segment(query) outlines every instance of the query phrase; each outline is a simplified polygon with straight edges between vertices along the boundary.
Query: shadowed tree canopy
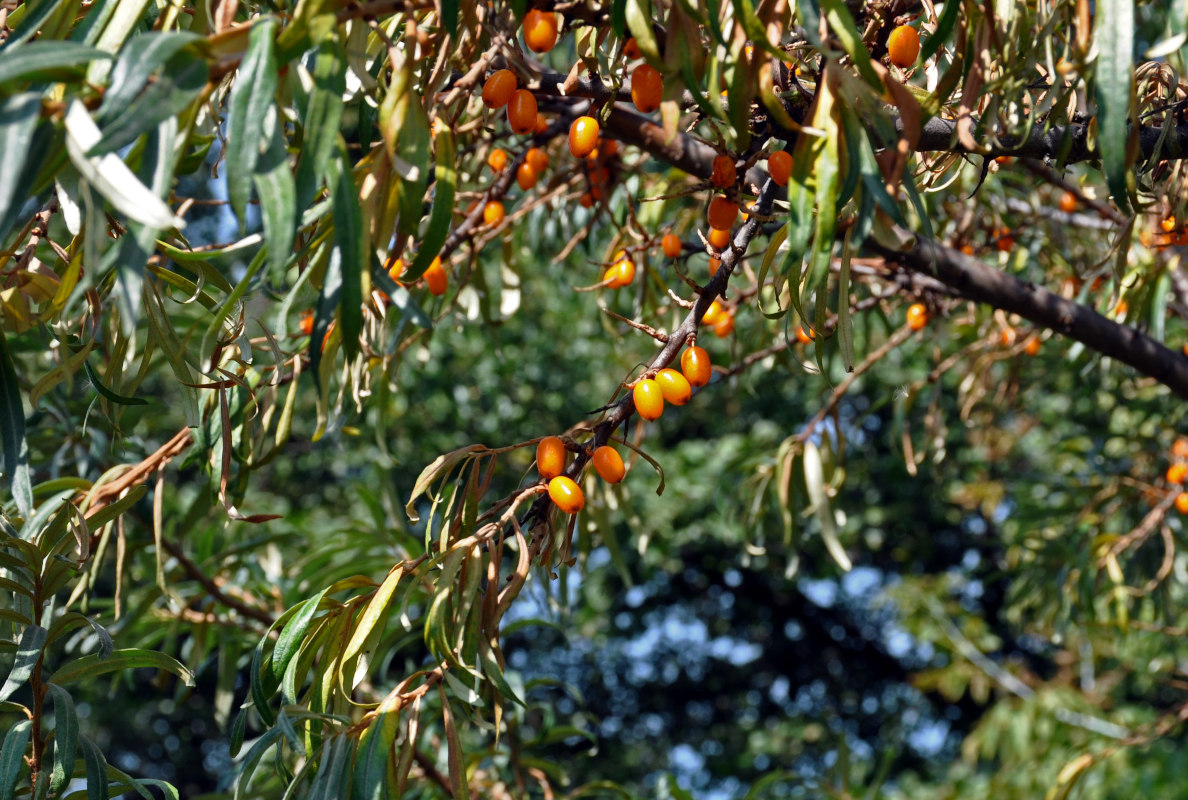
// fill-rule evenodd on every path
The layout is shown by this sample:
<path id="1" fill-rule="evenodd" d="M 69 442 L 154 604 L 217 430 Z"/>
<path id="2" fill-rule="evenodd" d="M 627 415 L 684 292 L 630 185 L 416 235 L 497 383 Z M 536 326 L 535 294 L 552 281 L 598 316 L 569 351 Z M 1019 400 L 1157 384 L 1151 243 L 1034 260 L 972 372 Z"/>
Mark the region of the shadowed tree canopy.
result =
<path id="1" fill-rule="evenodd" d="M 1186 585 L 1188 343 L 1186 66 L 1188 17 L 1181 5 L 1115 0 L 1049 2 L 753 0 L 296 0 L 292 2 L 0 1 L 0 797 L 629 798 L 939 798 L 1176 796 L 1184 773 Z"/>

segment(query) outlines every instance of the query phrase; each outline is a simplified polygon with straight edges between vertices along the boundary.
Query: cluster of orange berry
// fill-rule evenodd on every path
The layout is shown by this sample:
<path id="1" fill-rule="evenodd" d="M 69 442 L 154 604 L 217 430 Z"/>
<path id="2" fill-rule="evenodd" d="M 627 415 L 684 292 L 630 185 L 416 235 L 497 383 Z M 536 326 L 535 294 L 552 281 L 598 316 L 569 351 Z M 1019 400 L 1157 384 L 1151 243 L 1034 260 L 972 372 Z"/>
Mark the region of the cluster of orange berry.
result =
<path id="1" fill-rule="evenodd" d="M 1182 486 L 1188 478 L 1188 441 L 1188 437 L 1180 437 L 1173 443 L 1172 452 L 1173 463 L 1168 467 L 1165 477 L 1168 483 L 1177 486 Z M 1182 514 L 1188 515 L 1188 492 L 1180 490 L 1177 495 L 1174 502 L 1177 510 Z"/>
<path id="2" fill-rule="evenodd" d="M 568 458 L 566 447 L 562 439 L 555 436 L 547 436 L 538 441 L 536 462 L 539 475 L 548 482 L 548 493 L 551 499 L 564 513 L 574 514 L 583 509 L 585 502 L 584 494 L 576 482 L 563 474 Z M 591 457 L 591 462 L 599 476 L 611 483 L 619 483 L 625 475 L 626 469 L 623 461 L 617 450 L 607 444 L 595 449 Z"/>
<path id="3" fill-rule="evenodd" d="M 1017 332 L 1013 327 L 1008 325 L 1001 330 L 999 336 L 1000 345 L 1005 348 L 1013 346 L 1017 339 Z M 1034 356 L 1038 354 L 1041 346 L 1041 341 L 1038 333 L 1032 333 L 1027 340 L 1024 346 L 1024 353 L 1029 356 Z"/>

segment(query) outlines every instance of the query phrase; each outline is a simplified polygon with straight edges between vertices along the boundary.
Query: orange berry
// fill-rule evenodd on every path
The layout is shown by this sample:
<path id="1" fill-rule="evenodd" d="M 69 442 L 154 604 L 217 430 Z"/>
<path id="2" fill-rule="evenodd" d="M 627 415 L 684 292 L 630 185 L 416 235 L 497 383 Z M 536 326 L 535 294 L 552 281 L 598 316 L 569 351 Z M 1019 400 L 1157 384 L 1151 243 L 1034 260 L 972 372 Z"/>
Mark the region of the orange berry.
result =
<path id="1" fill-rule="evenodd" d="M 716 196 L 711 199 L 708 209 L 707 216 L 710 227 L 722 230 L 730 230 L 738 216 L 738 204 L 723 196 Z"/>
<path id="2" fill-rule="evenodd" d="M 546 436 L 539 441 L 537 446 L 536 457 L 537 470 L 543 479 L 550 480 L 561 474 L 566 467 L 567 455 L 565 444 L 558 436 Z"/>
<path id="3" fill-rule="evenodd" d="M 508 103 L 517 87 L 517 80 L 513 72 L 507 69 L 501 69 L 494 72 L 485 82 L 482 91 L 482 98 L 484 103 L 488 108 L 495 109 L 502 107 Z"/>
<path id="4" fill-rule="evenodd" d="M 1008 326 L 1000 331 L 1000 344 L 1004 347 L 1008 347 L 1014 344 L 1016 339 L 1016 332 L 1013 327 Z"/>
<path id="5" fill-rule="evenodd" d="M 537 182 L 537 172 L 529 162 L 526 160 L 520 164 L 517 170 L 517 183 L 522 190 L 527 191 L 533 188 Z"/>
<path id="6" fill-rule="evenodd" d="M 713 160 L 711 174 L 711 182 L 716 188 L 725 189 L 734 185 L 737 179 L 737 172 L 734 161 L 730 156 L 723 154 L 719 154 Z"/>
<path id="7" fill-rule="evenodd" d="M 664 398 L 662 390 L 655 380 L 649 379 L 642 379 L 633 387 L 633 397 L 637 411 L 645 420 L 653 421 L 659 418 L 663 412 L 664 406 Z"/>
<path id="8" fill-rule="evenodd" d="M 633 261 L 627 258 L 622 258 L 609 267 L 604 274 L 604 281 L 611 281 L 607 284 L 607 288 L 622 288 L 631 284 L 635 276 L 636 268 Z"/>
<path id="9" fill-rule="evenodd" d="M 447 291 L 448 285 L 448 275 L 443 266 L 440 256 L 435 258 L 431 264 L 426 270 L 423 275 L 430 292 L 436 296 L 442 295 Z"/>
<path id="10" fill-rule="evenodd" d="M 397 258 L 392 264 L 388 271 L 389 276 L 393 281 L 398 282 L 405 270 L 405 265 L 402 259 Z"/>
<path id="11" fill-rule="evenodd" d="M 711 278 L 715 276 L 722 263 L 720 258 L 716 257 L 712 257 L 709 262 L 708 269 Z"/>
<path id="12" fill-rule="evenodd" d="M 799 326 L 796 333 L 797 341 L 802 344 L 812 341 L 812 337 L 803 326 Z"/>
<path id="13" fill-rule="evenodd" d="M 495 148 L 490 151 L 487 162 L 493 171 L 497 173 L 502 171 L 506 167 L 508 158 L 506 152 L 499 148 Z"/>
<path id="14" fill-rule="evenodd" d="M 1173 456 L 1179 459 L 1188 459 L 1188 437 L 1178 437 L 1173 444 L 1172 451 Z M 312 314 L 312 312 L 306 312 Z"/>
<path id="15" fill-rule="evenodd" d="M 594 205 L 595 201 L 590 192 L 585 192 L 579 199 L 579 204 L 584 208 L 590 208 Z"/>
<path id="16" fill-rule="evenodd" d="M 907 312 L 907 322 L 910 328 L 914 331 L 921 330 L 927 323 L 929 319 L 928 311 L 922 303 L 911 304 Z"/>
<path id="17" fill-rule="evenodd" d="M 302 315 L 299 323 L 302 334 L 307 336 L 312 334 L 314 326 L 314 314 L 312 310 L 307 310 Z"/>
<path id="18" fill-rule="evenodd" d="M 1183 484 L 1188 476 L 1188 465 L 1181 463 L 1174 463 L 1167 469 L 1166 476 L 1167 482 L 1173 484 Z"/>
<path id="19" fill-rule="evenodd" d="M 787 186 L 790 178 L 793 162 L 791 154 L 783 150 L 771 153 L 768 157 L 768 168 L 770 176 L 775 183 L 780 186 Z"/>
<path id="20" fill-rule="evenodd" d="M 599 135 L 599 126 L 597 120 L 588 116 L 581 116 L 576 119 L 571 126 L 569 133 L 569 148 L 572 155 L 576 158 L 582 158 L 590 154 L 597 147 Z"/>
<path id="21" fill-rule="evenodd" d="M 548 493 L 551 500 L 566 514 L 576 514 L 584 508 L 584 495 L 580 487 L 571 479 L 566 476 L 560 475 L 550 479 L 548 486 Z"/>
<path id="22" fill-rule="evenodd" d="M 627 59 L 632 60 L 637 59 L 642 57 L 642 53 L 635 37 L 630 37 L 626 42 L 624 46 L 624 55 Z"/>
<path id="23" fill-rule="evenodd" d="M 529 134 L 535 130 L 537 122 L 537 102 L 535 96 L 529 91 L 525 89 L 520 89 L 513 94 L 507 105 L 507 116 L 510 128 L 517 134 Z"/>
<path id="24" fill-rule="evenodd" d="M 919 35 L 915 29 L 906 25 L 901 25 L 894 29 L 888 39 L 887 45 L 889 59 L 892 64 L 901 68 L 908 68 L 915 64 L 920 52 L 920 40 Z"/>
<path id="25" fill-rule="evenodd" d="M 549 166 L 549 158 L 546 152 L 538 147 L 532 147 L 527 152 L 525 156 L 525 162 L 532 166 L 534 170 L 538 175 L 544 172 Z"/>
<path id="26" fill-rule="evenodd" d="M 542 115 L 538 113 L 534 133 L 540 135 L 547 132 L 549 125 L 548 120 Z"/>
<path id="27" fill-rule="evenodd" d="M 555 46 L 558 36 L 558 25 L 556 16 L 552 11 L 547 12 L 539 9 L 531 9 L 524 16 L 522 30 L 525 44 L 531 50 L 538 53 L 548 52 Z"/>
<path id="28" fill-rule="evenodd" d="M 681 370 L 692 386 L 699 387 L 706 385 L 710 380 L 712 372 L 712 366 L 708 353 L 701 347 L 694 346 L 686 349 L 681 355 Z"/>
<path id="29" fill-rule="evenodd" d="M 669 258 L 676 258 L 681 255 L 683 248 L 681 240 L 675 234 L 669 233 L 662 238 L 661 245 L 664 254 Z"/>
<path id="30" fill-rule="evenodd" d="M 1188 492 L 1182 492 L 1178 493 L 1174 502 L 1178 512 L 1182 514 L 1188 515 Z"/>
<path id="31" fill-rule="evenodd" d="M 713 300 L 701 319 L 701 324 L 711 326 L 715 325 L 724 312 L 720 303 L 717 300 Z"/>
<path id="32" fill-rule="evenodd" d="M 1072 192 L 1066 191 L 1061 196 L 1059 202 L 1059 207 L 1062 212 L 1069 214 L 1074 213 L 1079 205 L 1076 197 Z"/>
<path id="33" fill-rule="evenodd" d="M 1003 156 L 999 156 L 994 159 L 996 164 L 1001 165 L 1007 165 L 1011 163 L 1014 157 L 1004 155 Z"/>
<path id="34" fill-rule="evenodd" d="M 597 448 L 592 455 L 591 461 L 596 472 L 602 479 L 610 483 L 620 483 L 625 475 L 625 468 L 623 460 L 617 451 L 612 447 L 604 445 Z"/>
<path id="35" fill-rule="evenodd" d="M 505 216 L 505 209 L 503 203 L 499 201 L 491 201 L 486 204 L 483 213 L 484 222 L 489 225 L 493 226 L 502 222 Z"/>
<path id="36" fill-rule="evenodd" d="M 727 337 L 734 329 L 735 320 L 733 314 L 727 311 L 723 313 L 719 319 L 714 324 L 713 328 L 715 335 L 721 338 Z"/>
<path id="37" fill-rule="evenodd" d="M 998 251 L 1003 252 L 1008 252 L 1013 249 L 1015 243 L 1009 228 L 1003 228 L 1001 229 L 996 229 L 993 235 L 995 236 L 995 246 Z"/>
<path id="38" fill-rule="evenodd" d="M 1038 354 L 1041 346 L 1041 341 L 1038 335 L 1034 335 L 1029 338 L 1025 345 L 1024 351 L 1026 355 L 1034 357 Z"/>
<path id="39" fill-rule="evenodd" d="M 1165 232 L 1170 233 L 1176 230 L 1177 226 L 1176 221 L 1174 216 L 1169 216 L 1161 221 L 1160 224 L 1161 229 Z"/>
<path id="40" fill-rule="evenodd" d="M 968 243 L 961 245 L 960 250 L 963 254 L 971 256 L 974 255 L 974 249 L 972 245 Z"/>
<path id="41" fill-rule="evenodd" d="M 689 401 L 692 395 L 692 388 L 688 380 L 682 373 L 670 368 L 663 368 L 656 374 L 655 381 L 659 386 L 665 401 L 676 406 L 683 406 Z"/>
<path id="42" fill-rule="evenodd" d="M 711 246 L 718 250 L 724 250 L 730 244 L 731 238 L 729 230 L 722 230 L 711 228 L 710 233 L 707 240 Z"/>
<path id="43" fill-rule="evenodd" d="M 643 113 L 649 113 L 659 108 L 662 97 L 663 84 L 661 74 L 648 64 L 641 64 L 632 71 L 631 91 L 632 101 L 639 111 Z"/>
<path id="44" fill-rule="evenodd" d="M 1115 307 L 1113 312 L 1115 316 L 1121 317 L 1125 317 L 1128 311 L 1128 303 L 1124 300 L 1120 300 Z"/>
<path id="45" fill-rule="evenodd" d="M 600 140 L 598 149 L 601 155 L 605 160 L 617 154 L 620 146 L 619 141 L 614 139 Z"/>

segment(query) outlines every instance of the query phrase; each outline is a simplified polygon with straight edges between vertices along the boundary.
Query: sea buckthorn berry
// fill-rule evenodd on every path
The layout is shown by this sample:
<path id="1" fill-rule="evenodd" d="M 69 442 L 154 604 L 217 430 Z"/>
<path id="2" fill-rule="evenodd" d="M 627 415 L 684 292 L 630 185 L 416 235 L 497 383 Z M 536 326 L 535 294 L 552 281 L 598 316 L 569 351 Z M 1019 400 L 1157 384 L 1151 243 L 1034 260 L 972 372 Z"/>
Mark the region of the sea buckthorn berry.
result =
<path id="1" fill-rule="evenodd" d="M 731 241 L 730 231 L 711 228 L 709 235 L 707 240 L 712 247 L 718 250 L 725 250 Z"/>
<path id="2" fill-rule="evenodd" d="M 894 29 L 890 35 L 887 44 L 889 60 L 894 65 L 901 68 L 908 68 L 915 64 L 920 52 L 920 40 L 919 35 L 915 29 L 906 25 L 901 25 Z"/>
<path id="3" fill-rule="evenodd" d="M 771 153 L 768 157 L 768 171 L 773 181 L 780 186 L 787 186 L 791 173 L 793 161 L 791 154 L 783 150 Z"/>
<path id="4" fill-rule="evenodd" d="M 566 514 L 576 514 L 584 508 L 584 495 L 581 489 L 573 480 L 566 476 L 561 475 L 550 479 L 548 486 L 548 493 L 551 500 Z"/>
<path id="5" fill-rule="evenodd" d="M 495 173 L 502 172 L 506 167 L 508 158 L 506 152 L 499 148 L 494 148 L 489 152 L 487 163 Z"/>
<path id="6" fill-rule="evenodd" d="M 1009 228 L 1004 228 L 995 231 L 995 246 L 998 251 L 1003 252 L 1008 252 L 1014 248 L 1015 241 Z"/>
<path id="7" fill-rule="evenodd" d="M 1000 342 L 1001 346 L 1006 347 L 1012 346 L 1016 340 L 1016 332 L 1013 327 L 1008 326 L 1000 331 Z"/>
<path id="8" fill-rule="evenodd" d="M 1032 335 L 1025 344 L 1024 351 L 1027 356 L 1034 356 L 1039 353 L 1041 345 L 1041 341 L 1038 335 Z"/>
<path id="9" fill-rule="evenodd" d="M 538 473 L 546 480 L 550 480 L 561 474 L 566 467 L 567 455 L 566 448 L 563 441 L 558 436 L 546 436 L 539 441 L 537 446 L 536 461 Z"/>
<path id="10" fill-rule="evenodd" d="M 661 245 L 664 254 L 669 258 L 677 258 L 681 254 L 683 247 L 681 240 L 675 234 L 669 233 L 662 238 Z"/>
<path id="11" fill-rule="evenodd" d="M 1188 437 L 1178 437 L 1173 444 L 1172 451 L 1173 456 L 1178 459 L 1188 459 Z M 312 316 L 312 312 L 306 312 L 309 314 Z"/>
<path id="12" fill-rule="evenodd" d="M 584 208 L 591 208 L 595 202 L 593 196 L 588 192 L 582 194 L 579 200 L 579 204 Z"/>
<path id="13" fill-rule="evenodd" d="M 572 123 L 569 133 L 569 148 L 572 155 L 576 158 L 582 158 L 590 154 L 597 147 L 599 136 L 599 126 L 597 120 L 588 116 L 580 116 Z"/>
<path id="14" fill-rule="evenodd" d="M 663 368 L 656 374 L 655 381 L 659 386 L 664 399 L 668 403 L 677 406 L 683 406 L 689 401 L 692 395 L 692 388 L 689 381 L 682 373 L 670 368 Z"/>
<path id="15" fill-rule="evenodd" d="M 1078 202 L 1076 197 L 1072 192 L 1066 191 L 1061 195 L 1059 202 L 1059 207 L 1062 212 L 1070 214 L 1076 211 L 1078 206 Z"/>
<path id="16" fill-rule="evenodd" d="M 624 54 L 627 59 L 632 60 L 637 59 L 642 57 L 642 53 L 635 37 L 630 37 L 625 44 L 624 49 Z"/>
<path id="17" fill-rule="evenodd" d="M 681 370 L 692 386 L 699 387 L 706 385 L 710 380 L 712 372 L 712 365 L 708 353 L 701 347 L 694 346 L 686 349 L 681 355 Z"/>
<path id="18" fill-rule="evenodd" d="M 442 295 L 447 291 L 448 285 L 448 275 L 443 266 L 440 256 L 434 259 L 423 275 L 430 292 L 436 296 Z"/>
<path id="19" fill-rule="evenodd" d="M 701 319 L 701 324 L 711 326 L 715 325 L 724 312 L 722 306 L 717 300 L 713 300 Z"/>
<path id="20" fill-rule="evenodd" d="M 713 160 L 711 174 L 711 182 L 716 188 L 724 189 L 734 185 L 737 179 L 737 170 L 734 161 L 730 156 L 723 154 L 719 154 Z"/>
<path id="21" fill-rule="evenodd" d="M 654 379 L 642 379 L 633 387 L 633 397 L 637 411 L 645 420 L 654 421 L 662 415 L 664 407 L 664 398 L 661 388 Z"/>
<path id="22" fill-rule="evenodd" d="M 507 105 L 507 116 L 510 128 L 517 134 L 529 134 L 535 130 L 537 121 L 537 102 L 535 96 L 529 91 L 525 89 L 520 89 L 513 94 Z"/>
<path id="23" fill-rule="evenodd" d="M 1007 155 L 1003 155 L 997 157 L 994 159 L 995 163 L 1001 166 L 1010 164 L 1014 158 Z"/>
<path id="24" fill-rule="evenodd" d="M 607 288 L 622 288 L 631 284 L 635 276 L 636 268 L 634 262 L 627 258 L 620 258 L 605 271 L 603 280 L 607 282 Z"/>
<path id="25" fill-rule="evenodd" d="M 660 73 L 654 68 L 647 64 L 641 64 L 632 71 L 631 91 L 632 101 L 639 111 L 643 113 L 649 113 L 659 108 L 662 97 L 663 83 Z"/>
<path id="26" fill-rule="evenodd" d="M 555 14 L 537 9 L 530 9 L 524 16 L 522 30 L 525 44 L 528 48 L 537 53 L 547 52 L 555 46 L 558 36 L 558 24 Z"/>
<path id="27" fill-rule="evenodd" d="M 908 308 L 907 315 L 907 322 L 912 331 L 916 331 L 921 330 L 927 324 L 929 317 L 927 309 L 923 304 L 917 303 L 912 305 Z"/>
<path id="28" fill-rule="evenodd" d="M 522 190 L 527 191 L 533 188 L 537 182 L 537 172 L 529 162 L 525 161 L 520 164 L 517 170 L 517 183 Z"/>
<path id="29" fill-rule="evenodd" d="M 1181 492 L 1178 493 L 1174 502 L 1176 508 L 1179 513 L 1182 514 L 1188 515 L 1188 492 Z"/>
<path id="30" fill-rule="evenodd" d="M 1120 300 L 1116 305 L 1113 312 L 1115 316 L 1122 318 L 1125 317 L 1128 312 L 1128 303 L 1124 300 Z"/>
<path id="31" fill-rule="evenodd" d="M 546 133 L 549 126 L 548 120 L 542 115 L 538 113 L 534 133 L 538 135 Z"/>
<path id="32" fill-rule="evenodd" d="M 486 204 L 483 212 L 484 222 L 489 225 L 493 226 L 502 222 L 505 216 L 505 209 L 503 203 L 499 201 L 491 201 Z"/>
<path id="33" fill-rule="evenodd" d="M 721 338 L 727 337 L 734 329 L 734 315 L 729 312 L 724 312 L 714 324 L 713 328 L 715 335 Z"/>
<path id="34" fill-rule="evenodd" d="M 620 483 L 625 475 L 625 465 L 617 450 L 610 446 L 604 445 L 597 448 L 592 455 L 591 461 L 596 472 L 602 479 L 610 483 Z"/>
<path id="35" fill-rule="evenodd" d="M 392 264 L 388 271 L 389 277 L 394 281 L 398 282 L 405 270 L 405 265 L 402 259 L 397 258 Z"/>
<path id="36" fill-rule="evenodd" d="M 1176 230 L 1177 224 L 1174 216 L 1170 216 L 1160 221 L 1160 226 L 1163 231 L 1167 233 L 1170 233 Z"/>
<path id="37" fill-rule="evenodd" d="M 708 267 L 709 274 L 711 278 L 715 276 L 722 263 L 720 258 L 716 257 L 711 257 Z"/>
<path id="38" fill-rule="evenodd" d="M 710 202 L 707 214 L 707 218 L 711 228 L 726 230 L 731 229 L 738 216 L 738 204 L 723 196 L 715 196 Z"/>
<path id="39" fill-rule="evenodd" d="M 532 147 L 527 152 L 525 156 L 525 162 L 531 165 L 538 175 L 544 172 L 549 167 L 549 158 L 546 152 L 542 149 L 538 147 Z"/>
<path id="40" fill-rule="evenodd" d="M 812 341 L 812 337 L 804 327 L 800 325 L 796 332 L 797 341 L 802 344 Z"/>
<path id="41" fill-rule="evenodd" d="M 598 148 L 601 155 L 604 159 L 608 159 L 617 154 L 620 146 L 619 141 L 614 139 L 601 139 Z"/>
<path id="42" fill-rule="evenodd" d="M 1166 479 L 1168 483 L 1175 484 L 1183 484 L 1188 476 L 1188 465 L 1181 463 L 1175 463 L 1168 467 L 1166 474 Z"/>
<path id="43" fill-rule="evenodd" d="M 517 80 L 513 72 L 507 69 L 501 69 L 494 72 L 485 82 L 482 91 L 482 98 L 484 103 L 488 108 L 495 109 L 501 108 L 509 102 L 517 88 Z"/>
<path id="44" fill-rule="evenodd" d="M 300 329 L 302 333 L 307 336 L 312 334 L 314 326 L 314 314 L 312 310 L 307 310 L 302 315 L 300 321 Z"/>

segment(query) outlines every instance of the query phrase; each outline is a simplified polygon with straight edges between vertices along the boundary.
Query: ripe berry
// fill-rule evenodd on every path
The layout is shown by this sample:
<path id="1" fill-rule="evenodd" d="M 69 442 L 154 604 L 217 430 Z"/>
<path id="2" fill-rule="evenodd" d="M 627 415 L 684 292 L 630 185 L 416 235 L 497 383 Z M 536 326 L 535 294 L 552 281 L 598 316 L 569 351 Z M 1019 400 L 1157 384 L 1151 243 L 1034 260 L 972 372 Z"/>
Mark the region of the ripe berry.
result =
<path id="1" fill-rule="evenodd" d="M 531 9 L 525 15 L 523 21 L 523 35 L 526 46 L 535 52 L 540 53 L 547 52 L 553 48 L 558 38 L 558 26 L 555 14 L 537 9 Z"/>
<path id="2" fill-rule="evenodd" d="M 804 327 L 800 326 L 797 330 L 796 335 L 797 341 L 802 344 L 812 341 L 812 337 Z"/>
<path id="3" fill-rule="evenodd" d="M 660 387 L 654 379 L 642 379 L 633 387 L 633 397 L 637 411 L 645 420 L 654 421 L 662 415 L 664 407 L 664 397 Z"/>
<path id="4" fill-rule="evenodd" d="M 561 475 L 553 478 L 549 481 L 548 490 L 550 499 L 566 514 L 577 514 L 584 506 L 584 494 L 578 485 L 571 478 Z"/>
<path id="5" fill-rule="evenodd" d="M 445 293 L 448 287 L 448 275 L 444 269 L 440 257 L 435 257 L 433 261 L 423 274 L 425 280 L 430 292 L 435 296 L 439 296 Z"/>
<path id="6" fill-rule="evenodd" d="M 565 469 L 567 457 L 566 449 L 564 443 L 558 436 L 546 436 L 539 441 L 537 446 L 536 461 L 538 473 L 546 480 L 550 480 L 561 474 Z"/>
<path id="7" fill-rule="evenodd" d="M 920 52 L 920 40 L 917 31 L 912 27 L 902 24 L 893 30 L 887 42 L 889 60 L 893 65 L 905 69 L 915 64 Z"/>
<path id="8" fill-rule="evenodd" d="M 488 156 L 487 162 L 493 171 L 497 173 L 503 171 L 507 163 L 507 153 L 500 148 L 496 148 L 491 150 Z"/>
<path id="9" fill-rule="evenodd" d="M 725 189 L 734 185 L 737 179 L 737 172 L 734 161 L 730 156 L 723 154 L 719 154 L 714 159 L 712 163 L 711 182 L 716 188 Z"/>
<path id="10" fill-rule="evenodd" d="M 630 37 L 625 44 L 624 49 L 624 54 L 627 59 L 632 60 L 637 59 L 642 57 L 642 53 L 635 38 L 636 37 Z"/>
<path id="11" fill-rule="evenodd" d="M 681 370 L 692 386 L 699 387 L 706 385 L 710 380 L 712 372 L 712 367 L 709 355 L 703 348 L 694 346 L 686 349 L 681 355 Z"/>
<path id="12" fill-rule="evenodd" d="M 1025 344 L 1024 351 L 1026 355 L 1034 357 L 1039 353 L 1041 345 L 1041 339 L 1036 335 L 1032 335 Z"/>
<path id="13" fill-rule="evenodd" d="M 585 192 L 579 199 L 579 204 L 584 208 L 591 208 L 594 204 L 594 198 L 589 192 Z"/>
<path id="14" fill-rule="evenodd" d="M 718 250 L 724 250 L 730 244 L 731 238 L 729 230 L 722 230 L 711 228 L 710 233 L 707 239 L 711 246 Z"/>
<path id="15" fill-rule="evenodd" d="M 571 126 L 569 133 L 569 148 L 572 155 L 576 158 L 582 158 L 590 154 L 597 147 L 599 134 L 599 126 L 597 120 L 588 116 L 577 117 Z"/>
<path id="16" fill-rule="evenodd" d="M 1015 243 L 1009 228 L 998 229 L 994 232 L 996 249 L 1001 252 L 1008 252 L 1013 249 Z"/>
<path id="17" fill-rule="evenodd" d="M 648 64 L 641 64 L 635 68 L 632 74 L 631 89 L 632 100 L 637 109 L 643 113 L 649 113 L 659 108 L 662 97 L 663 84 L 661 74 Z"/>
<path id="18" fill-rule="evenodd" d="M 1060 210 L 1065 213 L 1070 214 L 1076 211 L 1078 206 L 1078 202 L 1076 196 L 1070 192 L 1066 191 L 1060 196 L 1059 206 Z"/>
<path id="19" fill-rule="evenodd" d="M 1179 459 L 1188 459 L 1188 437 L 1178 437 L 1173 444 L 1172 449 L 1173 456 Z"/>
<path id="20" fill-rule="evenodd" d="M 517 182 L 522 190 L 527 191 L 533 188 L 537 182 L 537 172 L 529 162 L 526 160 L 520 164 L 517 170 Z"/>
<path id="21" fill-rule="evenodd" d="M 1175 484 L 1183 484 L 1188 476 L 1188 465 L 1176 462 L 1169 467 L 1165 476 L 1168 483 Z"/>
<path id="22" fill-rule="evenodd" d="M 389 277 L 395 282 L 399 283 L 399 279 L 403 274 L 405 270 L 405 265 L 402 259 L 397 258 L 392 264 L 388 271 Z"/>
<path id="23" fill-rule="evenodd" d="M 907 312 L 907 322 L 912 331 L 916 331 L 920 330 L 927 324 L 929 317 L 926 307 L 923 304 L 917 303 L 910 306 Z"/>
<path id="24" fill-rule="evenodd" d="M 619 141 L 614 139 L 600 139 L 598 150 L 602 158 L 608 159 L 614 156 L 619 151 Z"/>
<path id="25" fill-rule="evenodd" d="M 535 96 L 529 91 L 525 89 L 520 89 L 513 94 L 507 106 L 507 116 L 510 128 L 517 134 L 529 134 L 535 130 L 537 121 L 537 102 Z"/>
<path id="26" fill-rule="evenodd" d="M 484 103 L 488 108 L 497 109 L 507 104 L 516 90 L 517 86 L 517 81 L 513 71 L 506 69 L 501 69 L 494 72 L 485 82 L 482 91 L 482 98 Z"/>
<path id="27" fill-rule="evenodd" d="M 489 201 L 484 208 L 483 215 L 485 223 L 492 226 L 499 224 L 505 218 L 505 211 L 503 203 L 499 201 Z"/>
<path id="28" fill-rule="evenodd" d="M 768 157 L 768 168 L 770 176 L 775 183 L 780 186 L 787 186 L 791 173 L 793 160 L 791 155 L 787 151 L 781 150 L 771 153 Z"/>
<path id="29" fill-rule="evenodd" d="M 625 475 L 625 468 L 623 460 L 617 451 L 612 447 L 605 445 L 597 448 L 594 452 L 591 459 L 594 469 L 602 479 L 610 483 L 619 483 Z"/>
<path id="30" fill-rule="evenodd" d="M 708 270 L 711 278 L 715 276 L 722 263 L 720 258 L 716 257 L 712 257 L 709 262 Z"/>
<path id="31" fill-rule="evenodd" d="M 711 228 L 726 230 L 731 229 L 737 217 L 738 211 L 738 204 L 723 196 L 715 196 L 710 202 L 707 214 L 707 218 Z"/>
<path id="32" fill-rule="evenodd" d="M 307 336 L 312 334 L 314 326 L 314 314 L 312 310 L 307 310 L 302 315 L 300 321 L 300 329 L 302 333 Z"/>
<path id="33" fill-rule="evenodd" d="M 670 368 L 663 368 L 656 374 L 655 381 L 659 386 L 665 401 L 677 406 L 683 406 L 690 400 L 692 393 L 692 388 L 689 381 L 682 373 Z"/>
<path id="34" fill-rule="evenodd" d="M 714 324 L 713 329 L 715 334 L 720 338 L 725 338 L 734 330 L 734 315 L 726 310 Z"/>
<path id="35" fill-rule="evenodd" d="M 538 135 L 546 133 L 549 125 L 548 120 L 543 116 L 545 115 L 538 114 L 534 133 Z"/>
<path id="36" fill-rule="evenodd" d="M 1013 327 L 1008 326 L 1000 331 L 1000 344 L 1004 347 L 1008 347 L 1014 344 L 1016 339 L 1016 333 Z"/>
<path id="37" fill-rule="evenodd" d="M 1174 502 L 1177 510 L 1180 514 L 1188 515 L 1188 492 L 1182 492 L 1178 493 Z"/>
<path id="38" fill-rule="evenodd" d="M 1170 233 L 1176 230 L 1177 224 L 1174 216 L 1170 216 L 1160 221 L 1160 228 L 1165 232 Z"/>
<path id="39" fill-rule="evenodd" d="M 683 247 L 681 240 L 675 234 L 669 233 L 662 238 L 661 245 L 664 254 L 669 258 L 677 258 L 681 254 Z"/>
<path id="40" fill-rule="evenodd" d="M 537 175 L 542 173 L 549 167 L 549 158 L 546 152 L 538 147 L 532 147 L 527 152 L 525 156 L 525 162 L 532 166 Z"/>
<path id="41" fill-rule="evenodd" d="M 621 288 L 631 284 L 635 276 L 636 268 L 633 262 L 628 258 L 623 258 L 619 259 L 606 270 L 603 277 L 604 281 L 608 281 L 607 288 Z"/>
<path id="42" fill-rule="evenodd" d="M 724 311 L 720 303 L 715 299 L 706 310 L 701 320 L 701 324 L 711 326 L 715 325 L 720 318 Z"/>

